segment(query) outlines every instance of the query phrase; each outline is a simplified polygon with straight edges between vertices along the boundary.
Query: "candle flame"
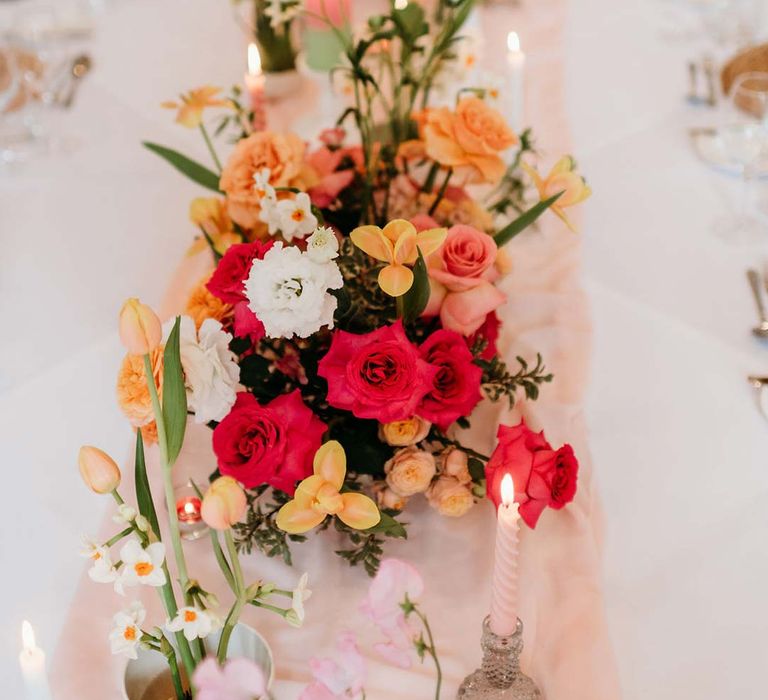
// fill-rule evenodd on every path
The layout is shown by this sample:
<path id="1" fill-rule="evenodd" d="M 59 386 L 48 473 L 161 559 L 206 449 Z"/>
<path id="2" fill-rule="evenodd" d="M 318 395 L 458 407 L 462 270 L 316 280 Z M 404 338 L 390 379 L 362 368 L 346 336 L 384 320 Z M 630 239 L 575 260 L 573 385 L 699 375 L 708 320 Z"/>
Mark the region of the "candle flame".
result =
<path id="1" fill-rule="evenodd" d="M 195 505 L 191 502 L 186 502 L 184 506 L 184 511 L 189 514 L 193 514 L 197 511 Z"/>
<path id="2" fill-rule="evenodd" d="M 247 51 L 247 55 L 248 73 L 254 76 L 262 74 L 262 68 L 260 55 L 258 47 L 255 43 L 249 43 Z"/>
<path id="3" fill-rule="evenodd" d="M 36 650 L 36 643 L 34 631 L 32 625 L 25 619 L 22 624 L 22 642 L 24 651 L 30 652 Z"/>
<path id="4" fill-rule="evenodd" d="M 408 0 L 395 0 L 394 7 L 398 10 L 403 10 L 407 8 L 408 4 Z"/>
<path id="5" fill-rule="evenodd" d="M 514 501 L 515 492 L 513 479 L 510 474 L 505 474 L 501 482 L 501 498 L 504 506 L 510 506 Z"/>
<path id="6" fill-rule="evenodd" d="M 508 33 L 507 40 L 507 47 L 510 52 L 520 52 L 520 40 L 517 32 L 512 31 Z"/>

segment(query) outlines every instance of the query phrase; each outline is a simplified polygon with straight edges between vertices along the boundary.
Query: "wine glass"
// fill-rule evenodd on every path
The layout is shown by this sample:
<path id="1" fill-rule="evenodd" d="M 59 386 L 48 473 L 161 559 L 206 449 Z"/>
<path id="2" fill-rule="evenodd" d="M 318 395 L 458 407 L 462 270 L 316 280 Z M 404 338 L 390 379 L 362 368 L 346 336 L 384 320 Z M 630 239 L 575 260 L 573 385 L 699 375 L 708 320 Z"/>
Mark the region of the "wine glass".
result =
<path id="1" fill-rule="evenodd" d="M 723 239 L 736 243 L 753 243 L 768 240 L 768 224 L 756 215 L 751 196 L 751 186 L 758 164 L 765 157 L 768 143 L 768 73 L 750 72 L 741 75 L 735 80 L 728 95 L 728 102 L 723 113 L 723 125 L 717 130 L 723 153 L 730 165 L 741 174 L 741 194 L 735 215 L 719 219 L 715 224 L 716 233 Z"/>

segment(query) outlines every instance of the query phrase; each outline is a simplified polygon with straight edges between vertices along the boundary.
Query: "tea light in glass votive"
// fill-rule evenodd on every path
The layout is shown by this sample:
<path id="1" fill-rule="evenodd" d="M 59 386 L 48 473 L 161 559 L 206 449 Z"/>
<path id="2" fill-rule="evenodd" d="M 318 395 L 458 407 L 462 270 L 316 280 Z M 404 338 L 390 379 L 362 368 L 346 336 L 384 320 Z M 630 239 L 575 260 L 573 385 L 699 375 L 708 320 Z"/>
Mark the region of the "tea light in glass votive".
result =
<path id="1" fill-rule="evenodd" d="M 182 538 L 189 540 L 193 540 L 202 536 L 207 531 L 207 526 L 202 519 L 201 512 L 201 500 L 192 485 L 187 485 L 174 490 L 176 513 L 179 523 L 179 528 Z"/>

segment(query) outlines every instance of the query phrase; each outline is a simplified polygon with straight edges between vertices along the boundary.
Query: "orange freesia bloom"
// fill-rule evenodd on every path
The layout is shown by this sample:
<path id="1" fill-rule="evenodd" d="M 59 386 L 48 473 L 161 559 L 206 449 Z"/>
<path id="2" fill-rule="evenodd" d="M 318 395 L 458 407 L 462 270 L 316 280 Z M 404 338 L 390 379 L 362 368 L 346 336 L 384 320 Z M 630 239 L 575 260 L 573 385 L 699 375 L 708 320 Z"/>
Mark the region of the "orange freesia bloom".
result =
<path id="1" fill-rule="evenodd" d="M 202 112 L 209 107 L 232 107 L 231 100 L 214 97 L 221 92 L 221 88 L 210 86 L 204 86 L 180 95 L 180 102 L 168 101 L 161 103 L 162 108 L 178 110 L 176 122 L 188 128 L 198 128 L 202 122 Z"/>
<path id="2" fill-rule="evenodd" d="M 418 232 L 412 223 L 403 219 L 395 219 L 387 224 L 384 229 L 371 225 L 360 226 L 351 232 L 351 239 L 356 246 L 372 257 L 388 264 L 379 272 L 378 283 L 382 290 L 390 296 L 398 297 L 404 294 L 411 288 L 414 279 L 413 272 L 406 266 L 415 263 L 418 257 L 417 248 L 421 250 L 422 255 L 426 258 L 441 246 L 447 235 L 447 228 L 436 228 Z"/>
<path id="3" fill-rule="evenodd" d="M 193 199 L 190 205 L 189 216 L 193 224 L 201 228 L 210 239 L 217 252 L 222 256 L 231 245 L 242 242 L 242 238 L 234 232 L 232 221 L 228 213 L 226 200 L 219 198 L 206 198 L 202 197 Z M 208 241 L 202 236 L 197 238 L 188 251 L 190 256 L 208 248 Z"/>
<path id="4" fill-rule="evenodd" d="M 323 522 L 328 515 L 335 515 L 348 526 L 361 531 L 379 524 L 381 517 L 380 512 L 372 499 L 360 493 L 352 492 L 340 493 L 346 474 L 346 455 L 340 443 L 336 441 L 330 441 L 321 446 L 314 458 L 314 474 L 301 482 L 296 489 L 295 497 L 279 510 L 276 520 L 278 527 L 290 534 L 300 534 L 308 531 Z"/>
<path id="5" fill-rule="evenodd" d="M 575 172 L 576 163 L 571 156 L 563 156 L 554 166 L 548 175 L 543 179 L 536 170 L 524 162 L 523 167 L 532 179 L 539 192 L 540 200 L 545 200 L 561 192 L 563 193 L 550 208 L 573 231 L 577 231 L 564 213 L 564 209 L 581 203 L 593 193 L 582 176 Z"/>

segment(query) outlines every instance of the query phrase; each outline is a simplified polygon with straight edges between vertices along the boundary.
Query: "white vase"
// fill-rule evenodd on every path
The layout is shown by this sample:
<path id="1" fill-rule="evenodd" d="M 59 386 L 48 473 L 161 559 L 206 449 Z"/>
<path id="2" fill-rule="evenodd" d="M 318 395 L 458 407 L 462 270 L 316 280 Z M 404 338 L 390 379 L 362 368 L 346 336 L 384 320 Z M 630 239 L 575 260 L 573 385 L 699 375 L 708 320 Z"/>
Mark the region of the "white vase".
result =
<path id="1" fill-rule="evenodd" d="M 172 700 L 175 695 L 170 673 L 165 657 L 157 651 L 138 649 L 138 659 L 128 661 L 124 676 L 124 700 Z M 245 624 L 239 623 L 234 629 L 230 639 L 228 653 L 229 658 L 243 657 L 254 661 L 262 670 L 267 680 L 267 690 L 271 689 L 274 679 L 274 666 L 271 648 L 260 634 Z M 211 634 L 205 643 L 209 653 L 214 655 L 221 633 Z"/>
<path id="2" fill-rule="evenodd" d="M 296 69 L 284 71 L 264 73 L 264 94 L 268 100 L 279 100 L 300 92 L 303 79 L 300 73 Z"/>

